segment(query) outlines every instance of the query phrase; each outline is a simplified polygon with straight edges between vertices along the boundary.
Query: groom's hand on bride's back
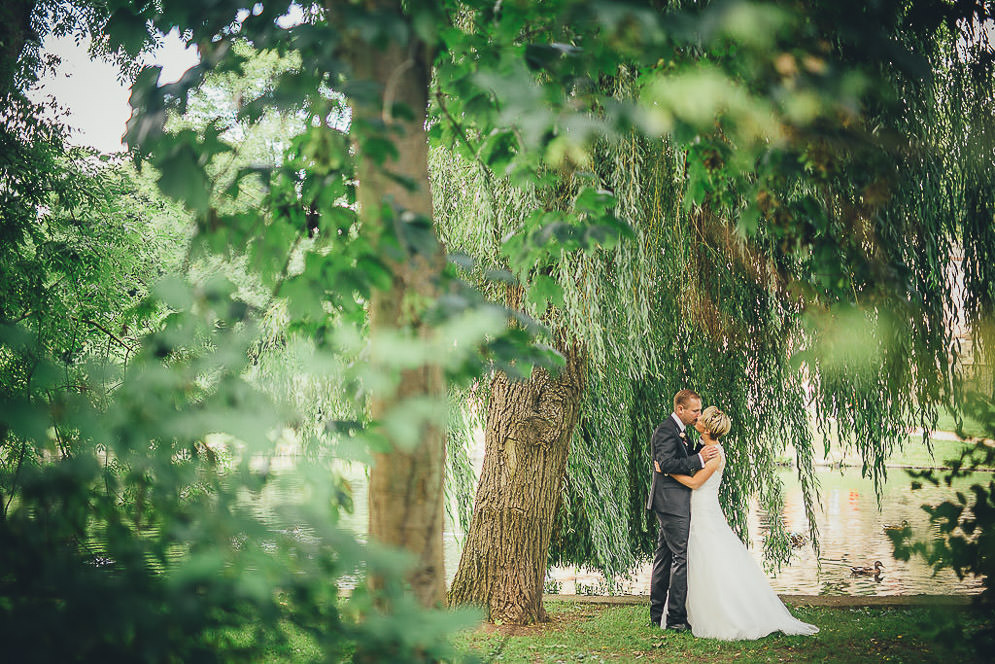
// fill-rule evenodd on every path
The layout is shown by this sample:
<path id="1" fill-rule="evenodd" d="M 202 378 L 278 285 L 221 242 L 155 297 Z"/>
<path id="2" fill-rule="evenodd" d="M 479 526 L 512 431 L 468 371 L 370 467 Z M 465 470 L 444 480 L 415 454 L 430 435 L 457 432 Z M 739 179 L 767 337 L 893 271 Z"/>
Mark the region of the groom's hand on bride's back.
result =
<path id="1" fill-rule="evenodd" d="M 706 445 L 700 452 L 704 461 L 707 462 L 713 458 L 718 457 L 719 452 L 716 446 L 712 445 Z"/>

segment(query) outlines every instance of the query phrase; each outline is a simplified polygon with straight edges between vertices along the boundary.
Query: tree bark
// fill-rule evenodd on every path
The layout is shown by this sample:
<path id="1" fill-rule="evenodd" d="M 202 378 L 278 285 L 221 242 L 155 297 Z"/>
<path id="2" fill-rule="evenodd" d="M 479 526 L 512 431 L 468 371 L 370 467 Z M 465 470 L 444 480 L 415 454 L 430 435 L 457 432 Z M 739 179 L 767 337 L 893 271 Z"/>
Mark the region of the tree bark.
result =
<path id="1" fill-rule="evenodd" d="M 572 432 L 579 418 L 581 399 L 586 381 L 586 357 L 579 347 L 572 345 L 565 349 L 566 367 L 555 377 L 540 369 L 535 369 L 528 381 L 512 382 L 501 372 L 492 380 L 485 439 L 485 456 L 470 527 L 458 569 L 449 593 L 450 603 L 476 605 L 485 609 L 489 620 L 512 624 L 528 624 L 548 620 L 542 603 L 543 583 L 547 569 L 549 548 Z"/>
<path id="2" fill-rule="evenodd" d="M 359 216 L 364 232 L 382 256 L 391 255 L 387 247 L 396 241 L 402 211 L 431 218 L 432 209 L 427 156 L 428 148 L 425 124 L 431 58 L 422 44 L 413 38 L 407 45 L 392 43 L 381 50 L 371 44 L 356 44 L 350 59 L 356 79 L 375 82 L 381 91 L 375 103 L 352 102 L 354 134 L 360 136 L 357 157 Z M 408 551 L 416 560 L 406 577 L 416 598 L 426 607 L 445 603 L 445 578 L 443 550 L 444 501 L 443 484 L 445 447 L 443 427 L 432 424 L 421 425 L 418 444 L 412 449 L 390 441 L 390 451 L 374 453 L 369 484 L 369 537 L 376 542 Z M 368 311 L 371 340 L 384 331 L 403 330 L 423 339 L 432 331 L 420 318 L 421 310 L 436 297 L 438 278 L 445 261 L 440 245 L 434 253 L 407 252 L 388 263 L 394 275 L 391 289 L 374 292 Z M 406 400 L 417 396 L 446 401 L 445 382 L 441 366 L 431 364 L 401 371 L 396 389 L 389 393 L 379 391 L 370 395 L 370 410 L 374 423 Z M 363 153 L 362 136 L 377 133 L 393 142 L 398 154 L 381 165 Z M 383 1 L 377 9 L 400 14 L 400 3 Z M 412 116 L 394 117 L 397 105 L 404 105 Z M 393 208 L 393 214 L 383 215 L 385 204 Z M 376 588 L 381 581 L 371 575 L 371 584 Z M 375 340 L 371 360 L 377 362 Z"/>

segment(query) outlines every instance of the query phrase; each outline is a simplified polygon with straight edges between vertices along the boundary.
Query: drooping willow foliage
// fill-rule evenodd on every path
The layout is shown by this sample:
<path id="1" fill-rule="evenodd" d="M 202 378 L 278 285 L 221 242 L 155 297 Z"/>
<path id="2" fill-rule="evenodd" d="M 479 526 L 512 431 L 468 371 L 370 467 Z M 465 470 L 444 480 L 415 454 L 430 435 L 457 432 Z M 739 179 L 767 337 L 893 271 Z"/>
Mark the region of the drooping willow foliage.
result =
<path id="1" fill-rule="evenodd" d="M 637 238 L 599 256 L 565 256 L 556 280 L 564 288 L 564 305 L 551 325 L 566 327 L 592 351 L 582 420 L 572 443 L 554 557 L 599 568 L 615 576 L 624 574 L 654 549 L 655 527 L 644 505 L 649 481 L 647 440 L 655 425 L 671 411 L 671 394 L 685 384 L 695 386 L 709 403 L 720 403 L 737 417 L 737 432 L 729 440 L 730 464 L 723 499 L 735 509 L 734 525 L 744 534 L 747 497 L 758 494 L 765 509 L 778 514 L 783 505 L 780 482 L 774 473 L 776 458 L 790 442 L 801 452 L 804 487 L 812 491 L 811 438 L 805 417 L 801 384 L 788 368 L 784 350 L 790 314 L 759 287 L 735 289 L 739 275 L 711 273 L 706 277 L 727 288 L 727 305 L 735 301 L 741 320 L 735 321 L 741 336 L 725 345 L 703 326 L 720 323 L 686 315 L 704 303 L 691 301 L 700 241 L 688 216 L 681 213 L 681 161 L 673 147 L 631 139 L 603 148 L 601 181 L 619 200 L 619 214 L 631 222 Z M 448 248 L 498 260 L 493 247 L 488 257 L 486 238 L 502 238 L 538 199 L 537 194 L 501 185 L 484 192 L 491 180 L 477 168 L 440 151 L 433 156 L 438 221 Z"/>
<path id="2" fill-rule="evenodd" d="M 947 130 L 937 142 L 946 167 L 952 175 L 947 190 L 955 223 L 954 230 L 963 254 L 963 323 L 970 331 L 973 344 L 973 364 L 981 369 L 966 377 L 976 391 L 995 397 L 995 255 L 995 129 L 991 118 L 995 117 L 995 67 L 993 57 L 991 3 L 984 3 L 989 10 L 985 21 L 967 21 L 962 24 L 959 38 L 949 37 L 944 48 L 931 56 L 933 62 L 958 62 L 962 65 L 939 70 L 935 95 L 943 105 L 942 117 L 936 117 L 936 122 Z"/>
<path id="3" fill-rule="evenodd" d="M 549 275 L 563 290 L 561 306 L 544 315 L 524 302 L 525 311 L 582 342 L 590 356 L 581 425 L 575 430 L 551 560 L 590 566 L 614 577 L 630 572 L 655 547 L 655 524 L 644 506 L 649 482 L 648 435 L 671 410 L 671 394 L 690 386 L 732 415 L 734 426 L 726 445 L 729 457 L 721 497 L 732 526 L 745 538 L 748 503 L 753 496 L 771 519 L 764 552 L 772 565 L 787 561 L 790 552 L 780 515 L 784 498 L 775 460 L 793 450 L 813 542 L 818 547 L 814 510 L 818 489 L 813 464 L 817 431 L 827 447 L 835 438 L 862 457 L 864 474 L 882 486 L 888 457 L 907 440 L 910 426 L 930 431 L 942 406 L 957 412 L 962 381 L 957 326 L 967 324 L 976 336 L 975 362 L 992 364 L 983 321 L 991 321 L 995 236 L 992 219 L 991 52 L 984 33 L 948 8 L 935 8 L 937 17 L 874 6 L 856 20 L 875 20 L 907 57 L 896 64 L 844 35 L 826 41 L 826 53 L 880 85 L 863 110 L 840 128 L 822 127 L 764 154 L 747 173 L 722 166 L 736 148 L 720 134 L 700 141 L 651 141 L 634 134 L 600 142 L 588 168 L 563 174 L 547 189 L 517 187 L 480 166 L 437 148 L 432 157 L 436 221 L 449 251 L 469 254 L 481 265 L 503 268 L 502 242 L 536 209 L 572 204 L 580 183 L 594 182 L 615 195 L 617 215 L 630 223 L 636 238 L 596 254 L 564 254 Z M 830 36 L 846 10 L 827 4 L 809 15 L 809 30 Z M 639 76 L 623 74 L 605 83 L 618 96 L 638 94 Z M 491 297 L 505 301 L 509 292 L 490 281 Z M 962 293 L 956 279 L 960 249 L 964 253 Z M 707 179 L 703 196 L 692 191 Z"/>
<path id="4" fill-rule="evenodd" d="M 908 58 L 904 65 L 880 66 L 879 75 L 887 91 L 868 109 L 864 131 L 879 138 L 881 148 L 846 150 L 837 163 L 829 163 L 824 196 L 836 224 L 853 238 L 851 251 L 870 254 L 867 260 L 843 262 L 858 268 L 849 278 L 853 303 L 862 313 L 843 317 L 829 331 L 841 345 L 848 337 L 839 331 L 847 322 L 874 328 L 873 343 L 859 351 L 864 361 L 853 363 L 844 347 L 811 360 L 817 422 L 823 432 L 834 422 L 841 439 L 856 446 L 865 462 L 864 472 L 880 483 L 885 477 L 885 460 L 894 448 L 903 444 L 908 426 L 922 427 L 925 445 L 941 404 L 957 412 L 963 397 L 964 361 L 957 328 L 967 328 L 975 340 L 977 364 L 992 366 L 985 340 L 992 313 L 993 215 L 992 69 L 991 4 L 978 2 L 956 8 L 940 5 L 887 14 L 888 8 L 869 11 L 868 19 L 881 21 Z M 838 48 L 844 61 L 852 61 L 861 45 L 842 41 Z M 822 20 L 833 20 L 834 15 L 827 11 Z"/>

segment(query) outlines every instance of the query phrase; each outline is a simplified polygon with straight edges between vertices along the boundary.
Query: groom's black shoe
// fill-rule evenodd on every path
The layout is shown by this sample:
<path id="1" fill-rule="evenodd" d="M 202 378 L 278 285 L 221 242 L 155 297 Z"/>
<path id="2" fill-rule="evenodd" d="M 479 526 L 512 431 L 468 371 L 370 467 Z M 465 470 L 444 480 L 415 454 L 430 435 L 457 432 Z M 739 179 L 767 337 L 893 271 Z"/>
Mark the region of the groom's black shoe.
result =
<path id="1" fill-rule="evenodd" d="M 676 624 L 667 625 L 666 629 L 671 630 L 677 632 L 681 632 L 690 631 L 691 627 L 686 623 L 674 623 Z"/>

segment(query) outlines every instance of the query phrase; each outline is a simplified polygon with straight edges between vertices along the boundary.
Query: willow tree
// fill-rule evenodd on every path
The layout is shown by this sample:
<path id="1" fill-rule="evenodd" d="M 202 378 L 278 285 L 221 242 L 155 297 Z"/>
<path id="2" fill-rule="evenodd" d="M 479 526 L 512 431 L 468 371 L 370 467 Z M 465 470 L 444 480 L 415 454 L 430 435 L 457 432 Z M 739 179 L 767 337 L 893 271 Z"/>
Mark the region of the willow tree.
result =
<path id="1" fill-rule="evenodd" d="M 638 91 L 675 131 L 664 142 L 649 140 L 638 131 L 590 146 L 588 162 L 548 174 L 548 187 L 524 188 L 487 164 L 489 138 L 466 159 L 439 152 L 435 162 L 437 209 L 445 241 L 486 264 L 513 267 L 528 294 L 523 307 L 553 326 L 552 338 L 569 339 L 583 349 L 587 364 L 574 385 L 580 403 L 518 415 L 508 404 L 504 378 L 492 379 L 498 398 L 487 407 L 485 460 L 467 540 L 450 599 L 485 605 L 492 619 L 524 623 L 542 619 L 541 594 L 546 542 L 553 540 L 555 557 L 625 575 L 653 545 L 644 507 L 648 480 L 646 436 L 669 410 L 668 395 L 689 384 L 737 415 L 723 497 L 734 525 L 744 536 L 747 498 L 756 492 L 771 515 L 780 514 L 781 492 L 773 461 L 792 444 L 814 539 L 812 442 L 806 407 L 814 401 L 817 427 L 825 433 L 833 422 L 841 440 L 861 453 L 867 474 L 883 480 L 885 460 L 913 423 L 932 427 L 938 403 L 956 408 L 957 368 L 948 270 L 954 241 L 964 239 L 985 254 L 990 242 L 952 226 L 966 211 L 942 193 L 969 181 L 949 158 L 948 141 L 965 146 L 963 134 L 942 121 L 952 100 L 975 115 L 974 128 L 991 125 L 981 110 L 989 79 L 977 75 L 967 96 L 948 83 L 985 62 L 976 49 L 973 63 L 952 55 L 959 41 L 980 44 L 973 25 L 988 15 L 985 4 L 920 11 L 829 3 L 794 17 L 777 11 L 705 13 L 705 24 L 724 26 L 691 47 L 676 49 L 676 65 L 638 70 L 629 89 L 609 100 L 625 80 L 622 69 L 583 85 L 582 101 L 596 88 L 606 101 L 592 107 L 592 116 Z M 582 213 L 585 203 L 578 180 L 613 192 L 613 211 L 632 225 L 638 239 L 597 255 L 561 253 L 543 264 L 516 271 L 514 237 L 534 231 L 534 208 L 549 210 L 551 199 Z M 546 449 L 571 437 L 535 434 L 570 427 L 561 413 L 580 413 L 553 538 L 540 529 L 551 520 L 547 511 L 556 482 L 540 486 L 541 498 L 518 493 L 519 458 L 560 460 Z M 788 553 L 781 523 L 775 518 L 765 548 L 775 563 Z M 582 52 L 594 51 L 575 24 L 555 37 Z M 548 378 L 540 373 L 517 388 L 538 405 Z M 521 285 L 492 296 L 522 304 Z M 867 44 L 884 44 L 905 56 L 894 61 Z M 766 30 L 743 29 L 743 17 L 766 22 Z M 900 168 L 933 184 L 895 178 Z M 990 293 L 990 284 L 977 278 L 968 290 Z M 529 479 L 557 473 L 534 467 L 525 472 Z M 521 452 L 532 445 L 542 456 Z"/>
<path id="2" fill-rule="evenodd" d="M 437 211 L 446 243 L 489 265 L 508 265 L 521 282 L 493 296 L 512 301 L 553 327 L 552 338 L 568 349 L 567 366 L 583 360 L 582 368 L 564 372 L 569 390 L 540 372 L 511 389 L 530 408 L 516 409 L 504 376 L 491 379 L 500 397 L 488 403 L 485 461 L 463 557 L 450 593 L 450 600 L 484 605 L 494 620 L 525 623 L 544 619 L 541 596 L 552 523 L 561 500 L 562 467 L 571 439 L 607 434 L 604 445 L 641 439 L 666 412 L 654 402 L 636 434 L 630 421 L 637 392 L 642 405 L 648 392 L 659 392 L 663 371 L 672 368 L 670 394 L 689 379 L 655 344 L 693 304 L 682 297 L 695 294 L 694 266 L 688 264 L 698 237 L 687 216 L 670 216 L 680 210 L 682 153 L 673 147 L 673 139 L 657 140 L 646 129 L 656 123 L 680 133 L 711 123 L 718 112 L 741 145 L 740 162 L 780 130 L 774 118 L 790 124 L 792 120 L 772 99 L 776 90 L 753 95 L 703 59 L 690 59 L 677 73 L 651 65 L 640 72 L 622 49 L 605 56 L 578 23 L 544 25 L 549 40 L 570 41 L 576 49 L 560 67 L 574 76 L 587 65 L 597 72 L 613 56 L 612 77 L 589 76 L 576 86 L 593 122 L 609 109 L 634 107 L 646 114 L 643 125 L 563 148 L 559 169 L 549 169 L 536 187 L 527 188 L 494 174 L 489 163 L 463 161 L 440 152 L 436 163 Z M 625 220 L 634 232 L 633 240 L 589 251 L 571 251 L 568 244 L 522 258 L 521 239 L 558 234 L 556 209 L 580 217 L 600 209 Z M 621 529 L 632 503 L 628 498 L 614 502 L 595 499 L 598 487 L 590 487 L 591 504 L 580 507 L 588 517 L 609 524 L 578 557 L 617 574 L 631 569 L 636 558 Z M 710 43 L 739 46 L 758 63 L 769 57 L 770 43 L 745 44 L 737 37 L 738 21 L 749 19 L 775 30 L 780 16 L 736 10 L 682 17 L 716 25 Z M 569 479 L 601 477 L 601 489 L 611 484 L 610 473 L 624 476 L 629 461 L 624 454 L 622 464 L 605 465 L 605 457 L 591 460 Z M 663 284 L 686 289 L 663 310 L 659 293 Z M 706 89 L 702 109 L 682 103 L 697 85 Z M 822 95 L 838 81 L 829 77 L 805 93 Z M 673 358 L 688 353 L 672 339 L 666 346 Z M 557 65 L 539 64 L 543 77 L 558 74 Z M 800 449 L 808 442 L 803 427 L 794 428 Z M 473 155 L 490 156 L 490 138 Z M 551 461 L 550 467 L 521 467 L 523 458 L 535 464 Z M 798 385 L 771 379 L 785 393 Z M 652 61 L 654 52 L 641 42 L 642 54 Z M 579 414 L 587 409 L 581 428 L 574 432 Z M 776 506 L 776 486 L 765 493 Z M 556 408 L 542 407 L 547 394 Z M 770 476 L 757 471 L 757 485 Z M 581 450 L 599 444 L 581 440 Z M 663 21 L 661 13 L 643 19 Z"/>

